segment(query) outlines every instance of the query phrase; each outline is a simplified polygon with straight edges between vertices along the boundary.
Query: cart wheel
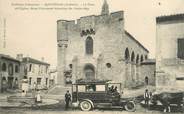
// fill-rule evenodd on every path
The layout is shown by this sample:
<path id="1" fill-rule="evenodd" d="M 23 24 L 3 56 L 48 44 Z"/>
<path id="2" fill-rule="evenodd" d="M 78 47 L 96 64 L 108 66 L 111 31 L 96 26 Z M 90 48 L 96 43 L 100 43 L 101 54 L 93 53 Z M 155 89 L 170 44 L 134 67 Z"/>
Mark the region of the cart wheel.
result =
<path id="1" fill-rule="evenodd" d="M 153 106 L 156 106 L 158 104 L 157 101 L 152 101 L 151 104 L 152 102 Z"/>
<path id="2" fill-rule="evenodd" d="M 82 101 L 80 104 L 80 107 L 82 111 L 88 111 L 92 109 L 92 106 L 90 102 L 86 101 Z"/>
<path id="3" fill-rule="evenodd" d="M 125 107 L 126 111 L 131 111 L 132 112 L 136 110 L 135 105 L 136 104 L 132 101 L 130 101 L 126 103 Z"/>

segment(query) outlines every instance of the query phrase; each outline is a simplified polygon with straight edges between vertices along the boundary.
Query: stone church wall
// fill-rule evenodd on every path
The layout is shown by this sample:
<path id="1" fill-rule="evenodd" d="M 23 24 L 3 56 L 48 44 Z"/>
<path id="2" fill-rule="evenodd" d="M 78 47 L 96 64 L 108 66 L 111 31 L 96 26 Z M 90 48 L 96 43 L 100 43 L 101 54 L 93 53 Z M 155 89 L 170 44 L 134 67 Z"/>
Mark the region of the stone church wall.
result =
<path id="1" fill-rule="evenodd" d="M 119 12 L 114 12 L 107 15 L 97 15 L 99 16 L 94 15 L 82 17 L 76 21 L 72 21 L 60 20 L 57 22 L 58 30 L 57 36 L 58 38 L 58 77 L 63 79 L 57 79 L 62 81 L 62 85 L 65 80 L 63 72 L 67 71 L 72 70 L 72 80 L 75 81 L 76 79 L 85 78 L 84 70 L 85 64 L 93 64 L 95 73 L 95 78 L 100 79 L 107 79 L 122 83 L 124 86 L 125 84 L 127 88 L 130 84 L 129 83 L 134 83 L 132 80 L 137 80 L 136 77 L 140 72 L 136 65 L 135 62 L 137 54 L 143 55 L 144 59 L 148 55 L 148 51 L 136 40 L 131 36 L 127 35 L 126 31 L 124 29 L 124 11 L 117 11 Z M 93 40 L 93 55 L 86 55 L 85 50 L 85 41 L 89 35 Z M 125 60 L 125 49 L 127 48 L 129 49 L 130 59 L 132 51 L 136 54 L 133 62 Z M 83 35 L 83 32 L 93 29 L 95 33 L 91 34 Z M 138 61 L 137 65 L 140 65 L 140 56 Z M 72 68 L 69 67 L 72 63 Z M 133 74 L 133 79 L 132 77 Z"/>

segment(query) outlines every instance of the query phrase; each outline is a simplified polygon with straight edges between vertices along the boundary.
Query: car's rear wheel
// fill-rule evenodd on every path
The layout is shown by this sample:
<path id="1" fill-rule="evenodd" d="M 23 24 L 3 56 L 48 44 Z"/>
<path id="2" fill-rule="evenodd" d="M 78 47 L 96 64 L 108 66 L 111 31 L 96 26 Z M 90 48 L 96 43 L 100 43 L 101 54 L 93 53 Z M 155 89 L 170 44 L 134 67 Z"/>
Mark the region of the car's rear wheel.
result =
<path id="1" fill-rule="evenodd" d="M 133 102 L 127 102 L 125 106 L 125 108 L 127 111 L 131 111 L 132 112 L 136 110 L 135 103 Z"/>
<path id="2" fill-rule="evenodd" d="M 90 102 L 86 101 L 82 101 L 80 104 L 80 107 L 82 111 L 88 111 L 92 109 L 92 106 Z"/>

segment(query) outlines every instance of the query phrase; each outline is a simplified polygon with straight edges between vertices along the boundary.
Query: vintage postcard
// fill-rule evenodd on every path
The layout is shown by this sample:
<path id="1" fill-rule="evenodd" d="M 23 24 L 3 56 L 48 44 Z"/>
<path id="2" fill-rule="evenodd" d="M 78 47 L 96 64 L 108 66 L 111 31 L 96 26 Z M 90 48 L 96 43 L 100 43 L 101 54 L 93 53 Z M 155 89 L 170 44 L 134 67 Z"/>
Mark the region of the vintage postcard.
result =
<path id="1" fill-rule="evenodd" d="M 78 113 L 115 114 L 125 114 L 134 113 L 141 114 L 184 113 L 184 11 L 184 0 L 0 0 L 0 114 L 59 114 L 63 113 L 72 114 Z"/>

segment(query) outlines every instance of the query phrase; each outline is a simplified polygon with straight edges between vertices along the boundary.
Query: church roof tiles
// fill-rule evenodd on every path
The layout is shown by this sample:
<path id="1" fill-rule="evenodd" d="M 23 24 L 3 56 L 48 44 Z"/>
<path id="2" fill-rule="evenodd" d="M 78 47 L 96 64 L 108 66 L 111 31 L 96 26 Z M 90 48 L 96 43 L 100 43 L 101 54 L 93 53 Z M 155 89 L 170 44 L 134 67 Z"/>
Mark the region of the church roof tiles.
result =
<path id="1" fill-rule="evenodd" d="M 171 21 L 184 20 L 184 13 L 179 14 L 167 15 L 157 17 L 156 20 L 157 23 L 166 22 L 167 21 Z"/>
<path id="2" fill-rule="evenodd" d="M 137 40 L 127 31 L 125 29 L 125 35 L 126 35 L 133 40 L 146 51 L 149 52 L 149 50 L 147 49 Z"/>

